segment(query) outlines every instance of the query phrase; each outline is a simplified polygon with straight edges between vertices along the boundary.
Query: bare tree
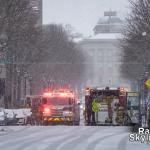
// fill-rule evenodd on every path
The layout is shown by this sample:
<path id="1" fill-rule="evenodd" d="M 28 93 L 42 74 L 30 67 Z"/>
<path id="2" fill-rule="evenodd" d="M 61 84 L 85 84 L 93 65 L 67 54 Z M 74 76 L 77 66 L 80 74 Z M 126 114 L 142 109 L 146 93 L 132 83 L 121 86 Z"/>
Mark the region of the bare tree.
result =
<path id="1" fill-rule="evenodd" d="M 17 78 L 24 74 L 28 63 L 32 60 L 32 56 L 35 51 L 34 50 L 35 37 L 37 36 L 36 31 L 37 14 L 34 11 L 30 5 L 30 1 L 28 0 L 0 0 L 0 10 L 1 14 L 0 21 L 0 31 L 1 35 L 5 35 L 5 43 L 6 43 L 5 47 L 5 51 L 6 59 L 8 63 L 6 65 L 6 96 L 5 100 L 8 100 L 11 105 L 14 105 L 15 100 L 17 97 L 17 86 L 19 86 L 18 80 L 21 80 Z M 19 71 L 20 75 L 18 77 L 18 73 Z"/>
<path id="2" fill-rule="evenodd" d="M 55 82 L 55 86 L 57 85 L 61 86 L 68 85 L 72 85 L 73 87 L 81 82 L 83 76 L 84 70 L 83 62 L 84 58 L 82 53 L 80 49 L 70 38 L 67 33 L 65 28 L 61 25 L 52 24 L 43 27 L 41 41 L 40 39 L 38 48 L 41 50 L 39 61 L 41 62 L 37 65 L 34 65 L 34 70 L 32 66 L 31 67 L 30 71 L 31 70 L 34 77 L 33 78 L 37 80 L 34 82 L 37 83 L 36 81 L 41 81 L 41 88 L 43 85 L 48 86 L 49 82 Z"/>
<path id="3" fill-rule="evenodd" d="M 123 57 L 122 73 L 124 77 L 129 79 L 134 80 L 138 79 L 141 73 L 143 73 L 146 66 L 150 64 L 150 58 L 149 60 L 150 54 L 150 8 L 150 1 L 148 0 L 129 0 L 131 9 L 131 13 L 129 15 L 126 19 L 127 23 L 124 30 L 123 29 L 124 38 L 121 42 L 121 46 L 122 46 L 124 52 Z"/>
<path id="4" fill-rule="evenodd" d="M 32 84 L 33 90 L 39 92 L 43 85 L 47 86 L 51 81 L 53 81 L 58 84 L 67 85 L 71 84 L 72 85 L 78 84 L 81 80 L 82 73 L 84 72 L 83 69 L 82 62 L 84 58 L 80 50 L 77 46 L 72 40 L 66 31 L 65 28 L 60 25 L 56 25 L 54 24 L 42 27 L 37 27 L 38 14 L 32 8 L 29 4 L 30 0 L 0 0 L 0 13 L 1 11 L 0 20 L 0 29 L 1 37 L 0 41 L 5 44 L 3 49 L 0 49 L 0 51 L 4 50 L 5 51 L 7 63 L 6 64 L 6 95 L 5 99 L 10 106 L 15 106 L 17 98 L 18 100 L 20 97 L 22 82 L 24 82 L 25 96 L 26 92 L 26 81 L 27 75 L 32 75 Z"/>

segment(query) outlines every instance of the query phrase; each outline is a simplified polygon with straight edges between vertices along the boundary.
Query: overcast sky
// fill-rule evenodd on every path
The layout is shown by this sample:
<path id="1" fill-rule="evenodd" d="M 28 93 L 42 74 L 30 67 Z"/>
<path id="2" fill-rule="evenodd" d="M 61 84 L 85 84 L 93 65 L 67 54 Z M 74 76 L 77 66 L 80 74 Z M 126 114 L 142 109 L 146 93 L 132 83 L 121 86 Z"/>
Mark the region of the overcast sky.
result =
<path id="1" fill-rule="evenodd" d="M 118 11 L 118 16 L 119 16 L 123 18 L 126 14 L 128 11 L 128 0 L 43 0 L 43 23 L 45 24 L 56 23 L 67 24 L 71 24 L 75 31 L 79 32 L 85 35 L 89 35 L 92 34 L 92 30 L 100 17 L 103 17 L 103 12 L 109 10 L 109 9 Z"/>

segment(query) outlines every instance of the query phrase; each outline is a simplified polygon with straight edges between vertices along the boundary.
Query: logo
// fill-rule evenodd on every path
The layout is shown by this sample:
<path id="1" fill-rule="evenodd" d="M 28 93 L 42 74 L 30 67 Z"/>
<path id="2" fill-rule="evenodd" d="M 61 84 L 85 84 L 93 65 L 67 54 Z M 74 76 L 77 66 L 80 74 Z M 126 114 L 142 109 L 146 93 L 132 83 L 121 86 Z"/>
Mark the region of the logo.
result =
<path id="1" fill-rule="evenodd" d="M 132 142 L 139 142 L 143 143 L 146 142 L 150 142 L 150 130 L 148 129 L 143 128 L 139 128 L 138 133 L 133 133 L 129 134 L 129 141 Z"/>

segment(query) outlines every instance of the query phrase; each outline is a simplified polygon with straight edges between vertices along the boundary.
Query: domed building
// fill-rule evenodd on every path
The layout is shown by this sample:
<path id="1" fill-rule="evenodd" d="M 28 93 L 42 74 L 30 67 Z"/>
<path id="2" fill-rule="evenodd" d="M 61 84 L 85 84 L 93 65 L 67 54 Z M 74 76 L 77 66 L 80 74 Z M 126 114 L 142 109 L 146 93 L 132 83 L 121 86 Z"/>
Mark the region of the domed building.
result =
<path id="1" fill-rule="evenodd" d="M 111 16 L 113 17 L 105 18 L 100 18 L 96 26 L 95 26 L 93 30 L 94 32 L 94 34 L 107 33 L 120 33 L 121 30 L 123 25 L 123 21 L 119 18 L 115 16 Z"/>
<path id="2" fill-rule="evenodd" d="M 108 86 L 113 87 L 125 86 L 128 87 L 129 85 L 121 76 L 120 69 L 122 52 L 119 45 L 119 39 L 121 39 L 122 38 L 121 31 L 123 27 L 124 23 L 118 16 L 117 18 L 117 13 L 115 12 L 110 11 L 108 12 L 104 12 L 104 17 L 99 19 L 97 24 L 96 25 L 93 30 L 93 35 L 83 39 L 83 40 L 79 42 L 79 44 L 82 48 L 83 52 L 86 57 L 85 68 L 86 66 L 85 86 L 95 86 L 104 87 Z"/>

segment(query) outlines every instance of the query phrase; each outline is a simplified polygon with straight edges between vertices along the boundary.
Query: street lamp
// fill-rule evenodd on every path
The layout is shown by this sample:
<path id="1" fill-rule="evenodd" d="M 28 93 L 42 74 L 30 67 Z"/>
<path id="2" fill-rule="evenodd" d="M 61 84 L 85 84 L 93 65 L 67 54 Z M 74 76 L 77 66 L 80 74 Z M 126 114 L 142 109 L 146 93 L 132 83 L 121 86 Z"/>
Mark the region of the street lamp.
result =
<path id="1" fill-rule="evenodd" d="M 24 74 L 24 95 L 26 98 L 26 90 L 27 82 L 26 84 L 27 80 L 28 74 L 26 71 Z"/>
<path id="2" fill-rule="evenodd" d="M 20 91 L 21 93 L 20 88 L 20 70 L 17 66 L 16 70 L 17 74 L 17 103 L 18 101 L 20 105 Z"/>
<path id="3" fill-rule="evenodd" d="M 30 95 L 32 95 L 32 75 L 29 75 L 28 77 L 30 85 L 29 84 L 30 88 Z"/>
<path id="4" fill-rule="evenodd" d="M 138 81 L 139 81 L 139 89 L 140 99 L 139 98 L 140 102 L 139 100 L 140 104 L 140 117 L 141 123 L 143 127 L 147 126 L 147 109 L 146 100 L 147 90 L 145 86 L 145 81 L 146 81 L 148 76 L 150 75 L 149 68 L 147 64 L 147 60 L 149 60 L 148 56 L 146 52 L 147 52 L 147 45 L 146 47 L 147 41 L 147 32 L 145 31 L 140 34 L 142 35 L 144 42 L 143 40 L 144 45 L 143 47 L 145 51 L 144 51 L 143 55 L 144 53 L 143 57 L 144 55 L 144 60 L 142 60 L 143 68 L 144 66 L 143 72 L 140 76 Z"/>
<path id="5" fill-rule="evenodd" d="M 148 33 L 144 32 L 143 31 L 142 36 L 146 37 L 145 38 L 145 46 L 146 52 L 144 56 L 145 56 L 144 63 L 145 78 L 144 85 L 145 85 L 145 81 L 150 77 L 150 66 L 149 62 L 150 64 L 149 59 L 149 51 L 147 50 L 148 48 L 147 43 L 148 45 L 147 34 Z M 145 119 L 145 123 L 146 127 L 150 126 L 150 121 L 149 123 L 150 117 L 149 112 L 150 114 L 149 109 L 150 111 L 149 107 L 149 103 L 148 100 L 149 102 L 150 91 L 148 87 L 144 86 L 144 89 L 143 94 L 144 92 L 143 96 L 144 94 L 145 104 L 145 114 L 146 112 Z"/>
<path id="6" fill-rule="evenodd" d="M 5 63 L 6 63 L 4 59 L 5 59 L 6 55 L 6 50 L 8 37 L 7 36 L 5 33 L 1 33 L 0 36 L 0 48 L 1 52 L 0 57 L 1 60 L 0 65 L 0 80 L 2 78 L 1 73 L 3 73 L 3 69 L 5 68 Z M 8 106 L 6 95 L 6 84 L 7 86 L 6 81 L 6 72 L 5 74 L 3 87 L 4 91 L 2 95 L 0 96 L 3 96 L 3 104 L 6 109 Z"/>
<path id="7" fill-rule="evenodd" d="M 148 34 L 145 32 L 146 31 L 142 32 L 142 36 L 146 36 Z"/>

